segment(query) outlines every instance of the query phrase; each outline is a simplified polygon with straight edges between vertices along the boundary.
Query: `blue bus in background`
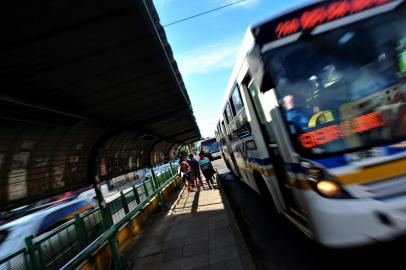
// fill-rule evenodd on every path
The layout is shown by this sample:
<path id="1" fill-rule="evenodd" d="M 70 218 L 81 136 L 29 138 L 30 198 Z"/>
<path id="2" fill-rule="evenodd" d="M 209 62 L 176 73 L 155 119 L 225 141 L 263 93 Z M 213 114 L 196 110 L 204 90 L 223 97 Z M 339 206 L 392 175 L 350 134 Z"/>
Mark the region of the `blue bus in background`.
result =
<path id="1" fill-rule="evenodd" d="M 213 157 L 214 160 L 217 159 L 221 158 L 220 148 L 218 143 L 216 140 L 216 138 L 211 138 L 209 139 L 203 140 L 200 145 L 201 150 L 209 154 Z"/>

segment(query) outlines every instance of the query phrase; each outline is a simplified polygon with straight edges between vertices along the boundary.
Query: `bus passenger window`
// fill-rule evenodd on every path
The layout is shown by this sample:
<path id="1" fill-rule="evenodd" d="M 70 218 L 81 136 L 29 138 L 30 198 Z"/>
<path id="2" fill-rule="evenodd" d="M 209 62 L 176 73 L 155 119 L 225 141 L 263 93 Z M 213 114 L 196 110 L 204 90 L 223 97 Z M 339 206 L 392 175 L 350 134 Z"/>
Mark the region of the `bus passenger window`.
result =
<path id="1" fill-rule="evenodd" d="M 270 143 L 274 143 L 275 142 L 272 129 L 272 122 L 267 122 L 264 113 L 258 94 L 259 94 L 258 88 L 256 86 L 253 81 L 252 81 L 248 88 L 254 107 L 258 120 L 265 130 Z"/>
<path id="2" fill-rule="evenodd" d="M 243 108 L 243 104 L 240 93 L 238 86 L 235 86 L 235 87 L 232 93 L 231 100 L 232 105 L 233 109 L 234 115 L 237 115 L 242 108 Z"/>
<path id="3" fill-rule="evenodd" d="M 229 102 L 228 104 L 227 102 L 226 107 L 225 113 L 226 123 L 228 123 L 229 124 L 232 120 L 233 119 L 233 115 L 231 110 Z"/>

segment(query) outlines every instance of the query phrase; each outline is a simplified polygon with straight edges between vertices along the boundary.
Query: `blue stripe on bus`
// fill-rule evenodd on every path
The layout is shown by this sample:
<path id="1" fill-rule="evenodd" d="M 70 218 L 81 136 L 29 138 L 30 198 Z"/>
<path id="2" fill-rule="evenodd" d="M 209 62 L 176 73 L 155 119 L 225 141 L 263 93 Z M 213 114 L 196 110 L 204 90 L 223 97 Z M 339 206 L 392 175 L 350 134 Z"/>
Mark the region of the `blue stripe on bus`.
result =
<path id="1" fill-rule="evenodd" d="M 315 159 L 314 161 L 321 164 L 326 168 L 332 168 L 344 166 L 349 164 L 348 163 L 343 154 L 340 156 L 332 157 L 320 159 Z"/>
<path id="2" fill-rule="evenodd" d="M 319 163 L 323 165 L 324 167 L 329 168 L 334 168 L 344 166 L 349 164 L 350 163 L 346 160 L 345 155 L 341 155 L 339 156 L 334 157 L 319 159 L 315 159 L 314 161 Z M 384 156 L 390 156 L 404 152 L 406 152 L 406 148 L 401 148 L 390 146 L 385 146 L 384 149 Z"/>
<path id="3" fill-rule="evenodd" d="M 335 168 L 348 165 L 350 163 L 346 159 L 345 155 L 340 155 L 340 156 L 318 159 L 314 159 L 313 161 L 321 164 L 326 168 Z M 262 166 L 272 165 L 272 159 L 268 157 L 264 159 L 249 157 L 247 158 L 242 158 L 246 161 Z M 385 150 L 385 156 L 389 156 L 401 153 L 406 152 L 406 148 L 396 147 L 392 146 L 384 146 Z M 297 163 L 285 163 L 285 165 L 287 170 L 295 173 L 299 173 L 303 172 L 303 168 Z"/>
<path id="4" fill-rule="evenodd" d="M 406 148 L 399 148 L 391 146 L 387 146 L 389 147 L 386 147 L 386 153 L 389 155 L 400 154 L 398 153 L 406 152 Z"/>

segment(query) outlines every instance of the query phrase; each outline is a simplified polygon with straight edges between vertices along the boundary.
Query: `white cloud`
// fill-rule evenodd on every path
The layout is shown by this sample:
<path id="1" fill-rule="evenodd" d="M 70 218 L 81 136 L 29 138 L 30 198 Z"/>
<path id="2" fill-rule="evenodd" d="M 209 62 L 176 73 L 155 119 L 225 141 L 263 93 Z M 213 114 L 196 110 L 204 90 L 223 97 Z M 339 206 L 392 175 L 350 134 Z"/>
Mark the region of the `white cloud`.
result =
<path id="1" fill-rule="evenodd" d="M 225 68 L 229 68 L 233 66 L 236 60 L 241 43 L 233 40 L 226 42 L 208 45 L 194 49 L 193 50 L 180 55 L 179 57 L 176 57 L 181 72 L 183 76 L 195 74 L 205 74 L 211 72 L 220 70 Z"/>

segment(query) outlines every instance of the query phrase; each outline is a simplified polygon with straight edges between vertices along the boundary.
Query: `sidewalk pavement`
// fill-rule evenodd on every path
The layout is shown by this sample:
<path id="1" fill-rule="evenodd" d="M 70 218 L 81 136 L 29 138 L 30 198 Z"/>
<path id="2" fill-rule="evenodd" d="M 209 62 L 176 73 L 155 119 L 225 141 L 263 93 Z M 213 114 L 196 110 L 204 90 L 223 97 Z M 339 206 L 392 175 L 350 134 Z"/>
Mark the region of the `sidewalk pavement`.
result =
<path id="1" fill-rule="evenodd" d="M 223 270 L 256 269 L 251 256 L 240 232 L 223 191 L 217 188 L 212 190 L 208 189 L 196 192 L 188 192 L 184 190 L 173 193 L 167 202 L 170 210 L 156 213 L 145 226 L 144 231 L 136 237 L 124 254 L 131 268 L 135 270 L 142 269 L 154 270 L 179 269 L 219 269 Z"/>

